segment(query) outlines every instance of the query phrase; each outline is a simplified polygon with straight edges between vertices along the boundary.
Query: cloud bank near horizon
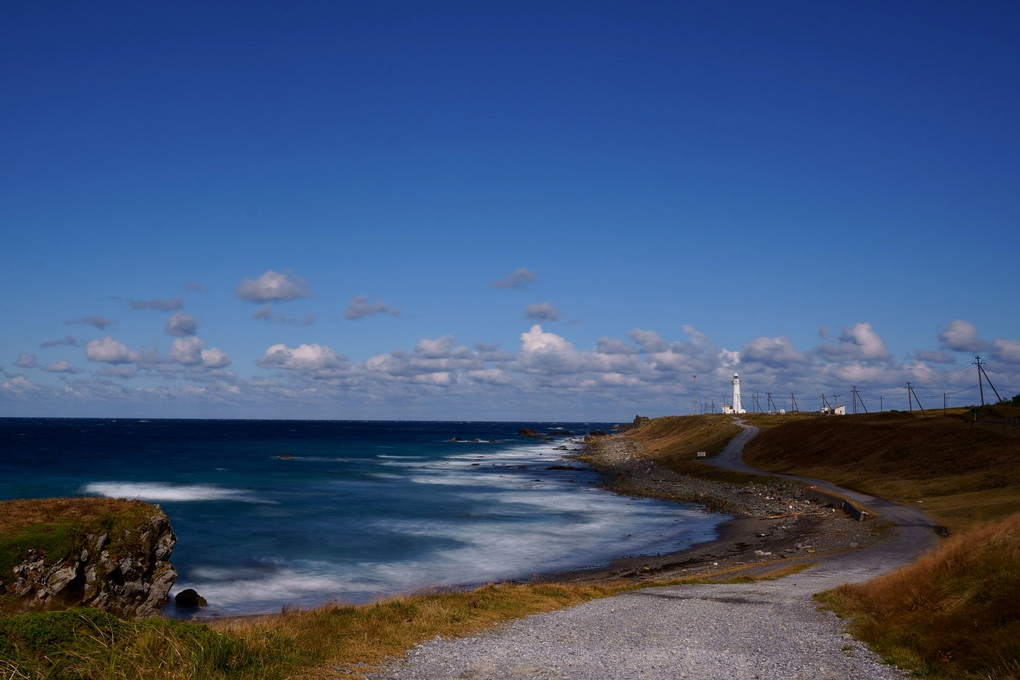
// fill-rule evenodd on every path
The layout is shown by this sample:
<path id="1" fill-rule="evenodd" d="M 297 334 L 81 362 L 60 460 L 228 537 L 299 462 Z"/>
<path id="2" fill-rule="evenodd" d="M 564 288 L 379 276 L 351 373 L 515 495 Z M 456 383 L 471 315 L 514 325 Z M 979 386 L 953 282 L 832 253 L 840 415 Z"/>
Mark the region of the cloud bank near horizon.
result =
<path id="1" fill-rule="evenodd" d="M 70 337 L 37 345 L 63 354 L 42 360 L 34 352 L 19 352 L 2 371 L 1 394 L 9 412 L 118 414 L 138 410 L 155 416 L 167 408 L 210 417 L 418 417 L 460 419 L 533 419 L 537 413 L 553 418 L 614 419 L 636 410 L 657 414 L 693 412 L 692 376 L 697 374 L 700 411 L 718 410 L 728 396 L 731 374 L 740 372 L 746 400 L 753 393 L 781 404 L 794 394 L 803 410 L 824 395 L 847 397 L 854 386 L 867 401 L 888 400 L 888 408 L 905 397 L 905 383 L 934 394 L 952 394 L 956 405 L 976 402 L 976 379 L 970 355 L 980 351 L 998 370 L 1004 391 L 1020 389 L 1020 339 L 983 337 L 973 323 L 953 318 L 932 337 L 932 347 L 916 348 L 902 358 L 893 355 L 879 331 L 866 321 L 853 322 L 834 333 L 822 326 L 816 346 L 800 349 L 786 336 L 750 338 L 738 350 L 721 347 L 691 324 L 683 325 L 683 337 L 669 338 L 650 328 L 634 328 L 624 337 L 599 337 L 591 348 L 580 348 L 566 336 L 534 323 L 519 333 L 511 347 L 477 341 L 465 345 L 452 335 L 420 338 L 412 347 L 372 353 L 357 361 L 348 357 L 336 333 L 304 331 L 300 342 L 276 342 L 264 346 L 252 362 L 239 366 L 227 351 L 209 346 L 198 335 L 200 321 L 176 302 L 162 307 L 156 303 L 132 307 L 173 313 L 161 322 L 164 333 L 172 338 L 168 349 L 146 346 L 132 347 L 110 333 L 80 342 Z M 306 282 L 291 272 L 267 271 L 259 277 L 244 279 L 235 290 L 237 300 L 264 304 L 262 309 L 310 295 Z M 359 319 L 381 314 L 399 318 L 400 311 L 361 295 L 352 298 L 344 318 Z M 560 313 L 547 301 L 525 309 L 530 321 L 557 321 Z M 506 281 L 534 281 L 529 271 L 520 269 Z"/>

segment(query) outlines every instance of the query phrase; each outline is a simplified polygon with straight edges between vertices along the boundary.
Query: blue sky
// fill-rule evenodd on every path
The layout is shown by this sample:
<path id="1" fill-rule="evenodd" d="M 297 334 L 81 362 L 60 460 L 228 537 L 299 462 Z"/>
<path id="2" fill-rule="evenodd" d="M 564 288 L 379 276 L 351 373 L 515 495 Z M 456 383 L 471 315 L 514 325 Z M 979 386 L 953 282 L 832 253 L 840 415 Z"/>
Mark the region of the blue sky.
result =
<path id="1" fill-rule="evenodd" d="M 615 420 L 693 411 L 692 372 L 703 405 L 728 399 L 732 373 L 740 371 L 744 393 L 817 409 L 821 393 L 845 402 L 856 385 L 869 409 L 907 408 L 906 382 L 913 383 L 925 409 L 978 402 L 976 354 L 1002 396 L 1020 393 L 1020 310 L 1015 296 L 1020 200 L 1020 7 L 1016 3 L 878 2 L 564 3 L 552 2 L 22 3 L 0 6 L 0 216 L 5 254 L 0 305 L 0 416 Z"/>

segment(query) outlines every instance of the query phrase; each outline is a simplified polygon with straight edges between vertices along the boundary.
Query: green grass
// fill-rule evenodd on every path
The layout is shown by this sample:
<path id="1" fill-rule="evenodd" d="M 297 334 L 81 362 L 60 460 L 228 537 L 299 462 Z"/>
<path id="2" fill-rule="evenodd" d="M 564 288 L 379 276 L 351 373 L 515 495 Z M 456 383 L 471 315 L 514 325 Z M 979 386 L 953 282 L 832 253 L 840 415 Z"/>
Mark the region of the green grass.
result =
<path id="1" fill-rule="evenodd" d="M 418 643 L 440 636 L 451 637 L 470 635 L 500 623 L 533 614 L 560 609 L 631 590 L 662 585 L 696 585 L 702 583 L 748 582 L 778 578 L 808 568 L 808 564 L 776 567 L 754 577 L 731 572 L 666 581 L 651 581 L 638 585 L 493 584 L 470 591 L 409 595 L 360 606 L 329 606 L 307 611 L 290 611 L 279 615 L 219 620 L 206 625 L 153 618 L 131 624 L 90 608 L 0 617 L 0 679 L 27 678 L 53 680 L 126 680 L 131 677 L 152 680 L 217 680 L 229 678 L 268 680 L 288 678 L 321 679 L 368 673 Z"/>
<path id="2" fill-rule="evenodd" d="M 46 555 L 51 555 L 58 559 L 71 554 L 75 547 L 80 547 L 84 540 L 84 532 L 81 523 L 71 518 L 55 518 L 52 522 L 31 524 L 9 532 L 0 534 L 0 575 L 10 575 L 12 571 L 27 555 L 30 549 Z"/>
<path id="3" fill-rule="evenodd" d="M 131 624 L 94 609 L 70 609 L 64 611 L 24 614 L 0 618 L 0 679 L 26 678 L 54 680 L 133 680 L 139 678 L 158 678 L 164 680 L 246 678 L 257 680 L 286 677 L 280 672 L 296 658 L 292 643 L 282 636 L 268 634 L 259 639 L 245 639 L 216 632 L 206 626 L 155 618 Z"/>
<path id="4" fill-rule="evenodd" d="M 139 536 L 138 527 L 149 522 L 154 515 L 162 515 L 160 508 L 137 501 L 91 498 L 52 498 L 48 499 L 24 499 L 0 501 L 0 612 L 16 610 L 21 603 L 15 596 L 4 591 L 14 582 L 13 568 L 26 560 L 33 550 L 36 558 L 43 557 L 47 564 L 55 564 L 86 549 L 94 549 L 89 538 L 107 534 L 110 542 L 104 547 L 115 561 L 125 555 L 138 552 L 139 547 L 133 543 Z"/>

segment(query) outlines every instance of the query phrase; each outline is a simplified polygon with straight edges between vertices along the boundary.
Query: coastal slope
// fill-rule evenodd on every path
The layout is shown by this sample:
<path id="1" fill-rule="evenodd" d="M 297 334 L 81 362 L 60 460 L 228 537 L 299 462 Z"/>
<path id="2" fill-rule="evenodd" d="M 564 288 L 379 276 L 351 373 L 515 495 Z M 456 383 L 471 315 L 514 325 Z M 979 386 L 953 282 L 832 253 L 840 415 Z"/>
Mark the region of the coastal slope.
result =
<path id="1" fill-rule="evenodd" d="M 641 589 L 568 609 L 534 616 L 476 636 L 450 641 L 435 640 L 416 647 L 403 660 L 375 678 L 547 678 L 606 679 L 610 678 L 689 679 L 785 677 L 825 678 L 850 677 L 878 680 L 907 677 L 903 672 L 884 664 L 864 646 L 845 635 L 845 624 L 831 613 L 818 610 L 811 596 L 847 582 L 862 582 L 901 565 L 934 546 L 937 537 L 925 519 L 917 532 L 907 532 L 861 550 L 848 550 L 817 559 L 817 564 L 795 575 L 772 581 L 674 586 Z M 617 435 L 616 452 L 621 461 L 655 473 L 643 477 L 645 484 L 659 484 L 660 493 L 675 493 L 679 498 L 700 493 L 682 479 L 666 479 L 663 471 L 634 455 Z M 633 483 L 639 468 L 620 471 L 620 479 Z M 788 487 L 786 482 L 765 483 L 770 494 Z M 739 460 L 739 442 L 726 452 Z M 921 520 L 910 513 L 901 520 L 914 523 Z M 740 502 L 740 490 L 724 501 Z M 778 499 L 790 509 L 789 497 Z M 863 499 L 876 506 L 879 499 Z M 803 486 L 804 480 L 786 480 Z"/>

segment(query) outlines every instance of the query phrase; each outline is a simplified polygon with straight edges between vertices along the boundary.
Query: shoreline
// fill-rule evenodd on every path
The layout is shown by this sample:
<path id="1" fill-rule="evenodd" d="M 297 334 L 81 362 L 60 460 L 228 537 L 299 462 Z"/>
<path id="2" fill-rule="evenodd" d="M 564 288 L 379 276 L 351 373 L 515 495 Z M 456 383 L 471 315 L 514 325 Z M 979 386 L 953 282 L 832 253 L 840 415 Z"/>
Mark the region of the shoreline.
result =
<path id="1" fill-rule="evenodd" d="M 639 555 L 613 559 L 608 564 L 538 575 L 518 582 L 584 584 L 678 579 L 722 571 L 729 572 L 758 573 L 812 561 L 826 555 L 863 548 L 883 541 L 885 524 L 874 521 L 858 522 L 836 509 L 814 503 L 804 498 L 803 485 L 770 477 L 742 485 L 714 482 L 675 473 L 644 457 L 640 445 L 618 434 L 586 439 L 584 450 L 569 456 L 592 467 L 600 476 L 600 487 L 621 495 L 647 497 L 701 507 L 706 512 L 727 514 L 732 517 L 718 524 L 716 538 L 693 544 L 684 549 L 657 555 Z"/>
<path id="2" fill-rule="evenodd" d="M 508 584 L 559 583 L 569 585 L 589 585 L 673 580 L 721 572 L 732 578 L 735 572 L 748 575 L 813 561 L 826 555 L 866 547 L 883 541 L 880 529 L 884 524 L 873 520 L 859 523 L 838 510 L 803 499 L 803 485 L 763 476 L 757 481 L 742 485 L 714 482 L 675 473 L 642 456 L 641 446 L 617 434 L 588 438 L 581 447 L 564 456 L 583 463 L 599 473 L 598 487 L 623 496 L 652 498 L 701 508 L 704 512 L 730 515 L 716 526 L 717 537 L 689 545 L 683 549 L 652 555 L 636 555 L 613 558 L 603 564 L 542 572 L 501 581 Z M 274 613 L 211 615 L 195 612 L 183 620 L 203 622 L 258 619 L 278 615 Z M 424 589 L 416 593 L 473 590 L 485 583 L 464 584 Z"/>

